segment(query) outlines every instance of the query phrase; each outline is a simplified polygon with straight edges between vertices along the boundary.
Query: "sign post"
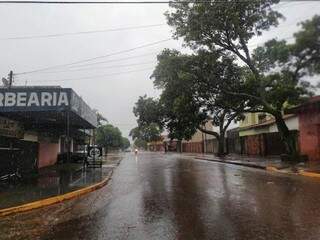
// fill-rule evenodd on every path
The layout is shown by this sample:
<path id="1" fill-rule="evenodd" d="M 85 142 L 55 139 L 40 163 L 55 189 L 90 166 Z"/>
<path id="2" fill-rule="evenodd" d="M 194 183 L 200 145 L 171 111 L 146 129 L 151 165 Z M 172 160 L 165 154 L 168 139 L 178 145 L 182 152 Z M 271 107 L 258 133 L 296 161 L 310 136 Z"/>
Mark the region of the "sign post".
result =
<path id="1" fill-rule="evenodd" d="M 88 165 L 92 165 L 94 167 L 99 165 L 101 168 L 102 164 L 102 147 L 93 146 L 89 146 L 88 149 L 88 153 L 87 151 L 88 157 L 88 158 L 92 160 L 92 163 Z M 99 162 L 96 162 L 96 160 L 99 160 Z"/>

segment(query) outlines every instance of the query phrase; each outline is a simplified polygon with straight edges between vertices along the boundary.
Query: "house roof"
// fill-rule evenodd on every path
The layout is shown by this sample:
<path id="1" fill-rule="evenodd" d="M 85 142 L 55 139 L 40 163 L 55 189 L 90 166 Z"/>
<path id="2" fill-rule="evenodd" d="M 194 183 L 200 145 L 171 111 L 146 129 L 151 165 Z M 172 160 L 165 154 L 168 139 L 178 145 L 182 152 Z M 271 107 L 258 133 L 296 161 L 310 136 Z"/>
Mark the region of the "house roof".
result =
<path id="1" fill-rule="evenodd" d="M 272 119 L 265 121 L 261 123 L 256 124 L 244 127 L 239 127 L 239 131 L 247 130 L 257 128 L 261 128 L 267 126 L 269 126 L 275 123 L 275 119 Z M 295 114 L 287 114 L 283 116 L 283 118 L 284 120 L 289 119 L 296 116 Z"/>
<path id="2" fill-rule="evenodd" d="M 313 107 L 317 107 L 320 111 L 320 95 L 315 96 L 311 97 L 307 100 L 307 101 L 295 107 L 291 108 L 286 111 L 288 113 L 301 113 L 301 112 L 309 109 Z"/>

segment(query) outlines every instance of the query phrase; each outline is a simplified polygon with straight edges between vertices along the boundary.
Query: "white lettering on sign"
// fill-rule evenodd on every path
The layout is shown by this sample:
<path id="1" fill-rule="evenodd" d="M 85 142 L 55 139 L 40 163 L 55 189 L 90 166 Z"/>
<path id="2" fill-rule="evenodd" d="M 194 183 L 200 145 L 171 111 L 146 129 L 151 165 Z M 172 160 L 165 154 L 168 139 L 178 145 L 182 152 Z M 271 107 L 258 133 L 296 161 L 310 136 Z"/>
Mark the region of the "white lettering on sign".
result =
<path id="1" fill-rule="evenodd" d="M 27 106 L 31 106 L 33 105 L 38 106 L 40 105 L 37 93 L 33 92 L 32 91 L 29 97 L 29 100 Z"/>
<path id="2" fill-rule="evenodd" d="M 43 92 L 41 95 L 41 105 L 43 106 L 47 106 L 45 105 L 50 106 L 51 106 L 52 97 L 51 93 L 47 92 Z"/>
<path id="3" fill-rule="evenodd" d="M 31 93 L 25 92 L 7 92 L 3 93 L 0 93 L 0 107 L 33 107 L 33 106 L 37 107 L 56 106 L 67 106 L 69 105 L 69 101 L 67 92 L 29 92 Z"/>
<path id="4" fill-rule="evenodd" d="M 65 92 L 61 92 L 59 96 L 58 104 L 56 105 L 60 106 L 64 104 L 64 105 L 68 105 L 68 100 L 67 93 Z"/>
<path id="5" fill-rule="evenodd" d="M 5 93 L 5 106 L 11 107 L 15 105 L 16 99 L 16 94 L 14 93 L 9 92 Z"/>
<path id="6" fill-rule="evenodd" d="M 27 94 L 24 92 L 18 92 L 17 95 L 17 103 L 16 105 L 20 107 L 26 106 L 26 100 Z"/>

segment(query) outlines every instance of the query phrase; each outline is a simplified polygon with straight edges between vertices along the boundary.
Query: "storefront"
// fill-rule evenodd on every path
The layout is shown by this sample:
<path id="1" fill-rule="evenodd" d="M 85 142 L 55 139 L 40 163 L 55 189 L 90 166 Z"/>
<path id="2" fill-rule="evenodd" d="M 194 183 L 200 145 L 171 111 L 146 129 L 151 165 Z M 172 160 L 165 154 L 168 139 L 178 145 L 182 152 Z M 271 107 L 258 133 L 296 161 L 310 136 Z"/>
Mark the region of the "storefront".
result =
<path id="1" fill-rule="evenodd" d="M 20 172 L 28 172 L 43 167 L 55 164 L 57 162 L 59 154 L 72 152 L 84 148 L 79 146 L 86 144 L 92 139 L 93 131 L 97 124 L 96 114 L 72 89 L 68 88 L 45 86 L 46 87 L 35 86 L 31 87 L 22 87 L 0 88 L 0 176 L 7 172 L 11 172 L 18 167 Z"/>

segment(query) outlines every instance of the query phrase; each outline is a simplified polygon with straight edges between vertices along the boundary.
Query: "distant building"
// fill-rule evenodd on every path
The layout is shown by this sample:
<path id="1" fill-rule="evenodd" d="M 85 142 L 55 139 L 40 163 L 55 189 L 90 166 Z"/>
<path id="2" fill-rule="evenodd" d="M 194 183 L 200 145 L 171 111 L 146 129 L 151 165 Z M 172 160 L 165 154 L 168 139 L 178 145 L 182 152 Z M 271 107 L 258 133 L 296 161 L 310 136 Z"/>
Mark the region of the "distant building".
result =
<path id="1" fill-rule="evenodd" d="M 161 139 L 157 141 L 148 142 L 147 145 L 147 149 L 148 151 L 159 152 L 164 152 L 165 150 L 164 138 L 166 137 L 162 136 L 161 135 Z"/>
<path id="2" fill-rule="evenodd" d="M 197 130 L 190 140 L 183 140 L 182 143 L 182 151 L 184 152 L 197 153 L 213 153 L 214 151 L 214 142 L 213 142 L 215 138 L 214 136 L 203 132 L 199 130 Z M 212 121 L 209 121 L 202 127 L 207 130 L 213 131 L 213 126 L 211 122 Z"/>

